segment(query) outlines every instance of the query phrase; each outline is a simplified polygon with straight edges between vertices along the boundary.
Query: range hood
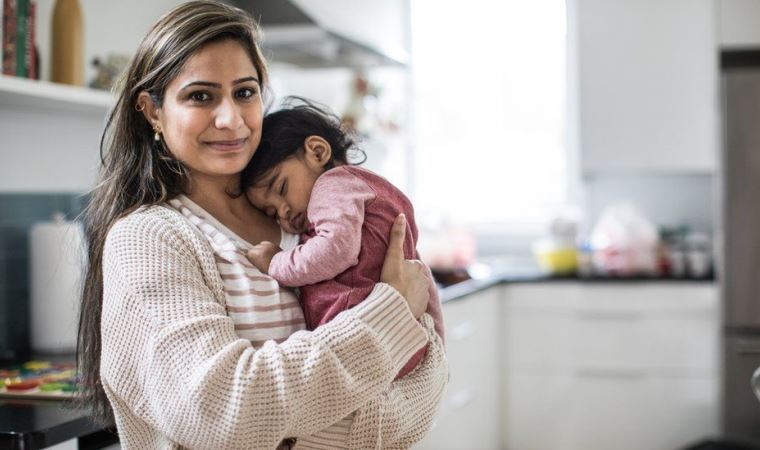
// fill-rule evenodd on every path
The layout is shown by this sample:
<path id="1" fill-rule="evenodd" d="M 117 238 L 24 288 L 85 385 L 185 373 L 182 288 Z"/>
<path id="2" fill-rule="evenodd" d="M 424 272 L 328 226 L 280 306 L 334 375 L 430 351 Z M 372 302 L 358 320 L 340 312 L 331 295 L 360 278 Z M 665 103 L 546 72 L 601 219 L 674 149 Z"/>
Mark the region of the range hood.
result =
<path id="1" fill-rule="evenodd" d="M 274 62 L 282 62 L 308 68 L 339 67 L 359 68 L 377 66 L 401 66 L 407 63 L 407 54 L 403 51 L 397 51 L 392 54 L 351 38 L 331 28 L 329 24 L 318 22 L 309 12 L 290 0 L 237 0 L 230 3 L 247 11 L 258 20 L 263 32 L 262 46 L 267 58 Z"/>

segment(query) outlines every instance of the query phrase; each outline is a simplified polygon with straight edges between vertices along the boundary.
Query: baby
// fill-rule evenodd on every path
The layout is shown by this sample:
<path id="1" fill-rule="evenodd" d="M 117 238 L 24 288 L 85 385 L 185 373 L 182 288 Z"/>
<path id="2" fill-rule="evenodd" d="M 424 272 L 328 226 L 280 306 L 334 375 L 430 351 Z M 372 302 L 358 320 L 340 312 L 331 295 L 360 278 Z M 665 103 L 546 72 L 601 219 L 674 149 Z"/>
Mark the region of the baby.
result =
<path id="1" fill-rule="evenodd" d="M 277 280 L 282 286 L 300 287 L 301 301 L 307 327 L 311 330 L 329 321 L 339 313 L 356 305 L 368 295 L 379 279 L 392 223 L 401 212 L 406 215 L 407 229 L 404 251 L 407 259 L 417 259 L 416 242 L 418 235 L 411 203 L 405 195 L 384 178 L 368 170 L 349 164 L 347 152 L 354 147 L 353 139 L 341 128 L 340 119 L 305 101 L 270 114 L 264 118 L 260 145 L 242 175 L 241 188 L 253 205 L 277 219 L 285 231 L 301 235 L 300 245 L 288 251 L 283 251 L 273 243 L 263 242 L 249 251 L 248 257 L 259 270 Z M 436 332 L 443 338 L 443 323 L 440 302 L 432 277 L 430 283 L 430 299 L 427 310 L 434 320 Z M 400 370 L 397 379 L 411 372 L 424 357 L 427 348 L 423 348 Z"/>

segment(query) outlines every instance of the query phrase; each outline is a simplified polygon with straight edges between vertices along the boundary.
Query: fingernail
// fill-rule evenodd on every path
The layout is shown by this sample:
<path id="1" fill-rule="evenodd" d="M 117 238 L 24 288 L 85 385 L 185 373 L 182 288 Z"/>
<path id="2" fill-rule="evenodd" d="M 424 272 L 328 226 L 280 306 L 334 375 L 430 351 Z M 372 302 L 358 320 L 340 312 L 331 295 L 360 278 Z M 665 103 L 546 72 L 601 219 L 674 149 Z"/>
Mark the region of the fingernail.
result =
<path id="1" fill-rule="evenodd" d="M 401 224 L 405 224 L 406 220 L 404 213 L 399 215 L 399 220 Z"/>

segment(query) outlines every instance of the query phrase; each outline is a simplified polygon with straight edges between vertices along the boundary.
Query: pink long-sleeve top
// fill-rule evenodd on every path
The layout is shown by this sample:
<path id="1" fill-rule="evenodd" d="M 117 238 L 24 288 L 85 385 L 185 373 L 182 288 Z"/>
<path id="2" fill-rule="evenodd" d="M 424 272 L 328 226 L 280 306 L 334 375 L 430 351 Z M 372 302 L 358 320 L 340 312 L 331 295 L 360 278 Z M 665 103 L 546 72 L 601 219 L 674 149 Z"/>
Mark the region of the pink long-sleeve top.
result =
<path id="1" fill-rule="evenodd" d="M 356 305 L 366 298 L 379 279 L 388 244 L 390 229 L 395 219 L 402 212 L 407 218 L 406 238 L 404 244 L 405 259 L 418 259 L 416 248 L 418 234 L 411 202 L 402 192 L 381 176 L 360 167 L 344 165 L 326 171 L 315 182 L 307 209 L 307 215 L 310 225 L 309 230 L 301 236 L 301 244 L 292 249 L 275 254 L 270 264 L 269 275 L 285 286 L 300 287 L 302 305 L 307 326 L 311 330 L 331 320 L 339 313 Z M 434 320 L 436 333 L 443 339 L 443 321 L 440 302 L 435 284 L 430 277 L 430 299 L 427 310 Z M 426 348 L 421 348 L 397 375 L 401 377 L 413 370 L 425 356 Z"/>

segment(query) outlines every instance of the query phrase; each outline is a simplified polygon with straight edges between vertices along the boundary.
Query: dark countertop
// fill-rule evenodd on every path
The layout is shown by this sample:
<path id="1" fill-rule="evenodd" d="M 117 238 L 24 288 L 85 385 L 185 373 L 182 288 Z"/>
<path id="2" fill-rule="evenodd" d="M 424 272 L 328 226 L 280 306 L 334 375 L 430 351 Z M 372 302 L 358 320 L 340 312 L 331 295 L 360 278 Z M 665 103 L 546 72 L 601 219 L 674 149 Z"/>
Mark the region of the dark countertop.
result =
<path id="1" fill-rule="evenodd" d="M 59 401 L 2 399 L 0 403 L 0 448 L 6 449 L 38 449 L 61 443 L 72 439 L 79 438 L 79 449 L 95 449 L 118 442 L 115 434 L 95 424 L 88 419 L 86 411 L 78 409 L 67 403 Z"/>
<path id="2" fill-rule="evenodd" d="M 517 272 L 505 272 L 496 274 L 480 279 L 472 279 L 441 288 L 440 293 L 441 302 L 444 303 L 460 299 L 496 285 L 522 283 L 546 283 L 573 282 L 593 284 L 616 284 L 625 285 L 645 283 L 713 283 L 717 280 L 712 276 L 697 279 L 691 278 L 663 278 L 642 276 L 632 277 L 588 277 L 566 276 L 553 276 L 542 272 L 521 271 Z"/>

